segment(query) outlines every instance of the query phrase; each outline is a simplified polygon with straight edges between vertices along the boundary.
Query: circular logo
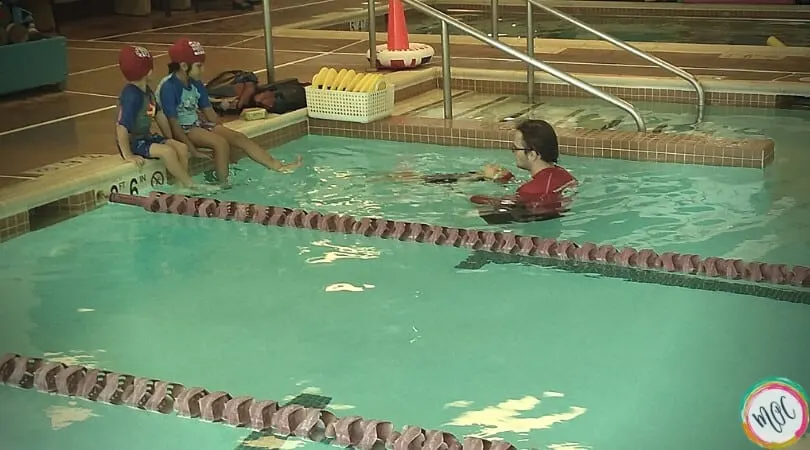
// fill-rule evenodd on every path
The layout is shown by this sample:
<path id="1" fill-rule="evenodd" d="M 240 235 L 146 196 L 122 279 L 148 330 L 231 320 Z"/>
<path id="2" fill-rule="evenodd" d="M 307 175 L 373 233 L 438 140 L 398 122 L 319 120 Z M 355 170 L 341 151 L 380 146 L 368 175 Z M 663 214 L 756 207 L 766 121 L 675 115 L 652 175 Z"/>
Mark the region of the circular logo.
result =
<path id="1" fill-rule="evenodd" d="M 757 383 L 747 392 L 743 399 L 742 410 L 742 423 L 744 431 L 750 440 L 761 447 L 769 449 L 780 449 L 788 447 L 796 443 L 807 431 L 809 414 L 807 397 L 803 389 L 796 383 L 785 378 L 768 378 Z"/>

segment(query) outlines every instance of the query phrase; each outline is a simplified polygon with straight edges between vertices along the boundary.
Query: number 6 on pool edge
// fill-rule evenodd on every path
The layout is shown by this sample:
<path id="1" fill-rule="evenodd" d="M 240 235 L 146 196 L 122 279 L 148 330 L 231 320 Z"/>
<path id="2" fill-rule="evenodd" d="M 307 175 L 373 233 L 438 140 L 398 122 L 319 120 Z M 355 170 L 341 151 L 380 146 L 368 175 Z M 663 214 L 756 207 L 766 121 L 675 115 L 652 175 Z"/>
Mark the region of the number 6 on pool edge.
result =
<path id="1" fill-rule="evenodd" d="M 130 195 L 138 195 L 139 193 L 137 185 L 137 178 L 132 178 L 130 184 L 130 190 L 129 188 Z"/>

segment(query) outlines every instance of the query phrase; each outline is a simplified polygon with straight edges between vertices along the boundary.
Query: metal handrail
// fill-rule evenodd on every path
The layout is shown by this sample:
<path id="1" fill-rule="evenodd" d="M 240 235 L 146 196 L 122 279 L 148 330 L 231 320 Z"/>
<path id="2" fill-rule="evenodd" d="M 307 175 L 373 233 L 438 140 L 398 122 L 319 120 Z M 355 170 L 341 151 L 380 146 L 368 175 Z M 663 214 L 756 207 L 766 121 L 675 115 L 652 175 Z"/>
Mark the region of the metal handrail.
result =
<path id="1" fill-rule="evenodd" d="M 442 22 L 442 54 L 444 102 L 445 119 L 452 119 L 452 98 L 450 90 L 451 73 L 450 72 L 449 37 L 448 24 L 468 35 L 521 61 L 547 73 L 556 78 L 566 83 L 582 89 L 590 94 L 614 105 L 628 113 L 635 121 L 639 132 L 646 132 L 646 126 L 644 120 L 632 104 L 604 92 L 590 84 L 567 73 L 556 69 L 538 60 L 531 55 L 527 55 L 487 36 L 474 28 L 443 13 L 417 0 L 401 0 L 402 2 L 427 15 L 434 17 Z"/>
<path id="2" fill-rule="evenodd" d="M 546 5 L 537 0 L 527 0 L 528 6 L 528 14 L 532 14 L 531 7 L 533 5 L 584 30 L 589 32 L 610 43 L 624 50 L 674 74 L 690 83 L 697 91 L 698 108 L 697 123 L 702 122 L 704 114 L 705 104 L 705 92 L 702 86 L 695 76 L 688 72 L 666 61 L 645 52 L 612 36 L 602 32 L 552 7 Z M 529 31 L 527 38 L 533 42 L 534 36 L 533 26 Z"/>

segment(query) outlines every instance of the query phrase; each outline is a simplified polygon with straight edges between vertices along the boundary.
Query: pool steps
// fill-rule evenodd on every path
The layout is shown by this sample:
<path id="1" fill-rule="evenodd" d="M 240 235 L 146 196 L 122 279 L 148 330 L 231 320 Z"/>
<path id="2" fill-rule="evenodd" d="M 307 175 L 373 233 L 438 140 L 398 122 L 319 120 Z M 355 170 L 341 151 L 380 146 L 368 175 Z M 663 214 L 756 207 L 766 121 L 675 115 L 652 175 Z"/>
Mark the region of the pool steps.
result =
<path id="1" fill-rule="evenodd" d="M 466 248 L 489 252 L 597 263 L 697 276 L 810 288 L 810 268 L 802 266 L 791 267 L 781 264 L 771 264 L 713 257 L 702 258 L 697 255 L 668 252 L 659 254 L 651 249 L 638 250 L 628 247 L 619 250 L 611 245 L 601 245 L 520 235 L 509 232 L 484 231 L 366 217 L 355 218 L 348 215 L 330 214 L 279 207 L 170 194 L 154 191 L 147 197 L 112 193 L 109 202 L 141 207 L 150 212 L 255 223 L 267 226 L 283 226 L 396 240 Z"/>
<path id="2" fill-rule="evenodd" d="M 549 108 L 541 98 L 530 105 L 526 103 L 525 96 L 477 93 L 472 91 L 454 90 L 454 120 L 480 120 L 490 122 L 506 122 L 529 118 L 546 120 L 556 128 L 578 128 L 602 130 L 620 130 L 635 131 L 635 126 L 631 121 L 627 121 L 623 114 L 610 109 L 605 116 L 596 113 L 591 109 L 577 105 L 555 106 Z M 443 114 L 443 106 L 441 98 L 441 91 L 437 90 L 422 94 L 401 105 L 397 111 L 412 117 L 441 118 Z M 653 133 L 669 132 L 678 133 L 692 130 L 692 124 L 688 119 L 678 122 L 661 123 L 655 113 L 640 111 L 650 126 L 648 132 Z M 412 111 L 407 109 L 413 107 Z"/>
<path id="3" fill-rule="evenodd" d="M 10 386 L 67 396 L 166 414 L 174 412 L 179 416 L 193 418 L 261 431 L 269 430 L 281 436 L 295 436 L 313 441 L 334 443 L 339 446 L 370 450 L 380 443 L 394 450 L 422 449 L 427 450 L 516 450 L 515 445 L 502 441 L 468 437 L 460 441 L 450 433 L 407 425 L 401 432 L 395 431 L 392 422 L 366 419 L 358 416 L 338 417 L 327 410 L 291 404 L 279 407 L 278 402 L 271 400 L 258 400 L 248 396 L 235 397 L 224 391 L 212 391 L 199 387 L 188 388 L 181 384 L 86 367 L 79 365 L 66 365 L 58 362 L 6 353 L 0 360 L 0 382 Z"/>

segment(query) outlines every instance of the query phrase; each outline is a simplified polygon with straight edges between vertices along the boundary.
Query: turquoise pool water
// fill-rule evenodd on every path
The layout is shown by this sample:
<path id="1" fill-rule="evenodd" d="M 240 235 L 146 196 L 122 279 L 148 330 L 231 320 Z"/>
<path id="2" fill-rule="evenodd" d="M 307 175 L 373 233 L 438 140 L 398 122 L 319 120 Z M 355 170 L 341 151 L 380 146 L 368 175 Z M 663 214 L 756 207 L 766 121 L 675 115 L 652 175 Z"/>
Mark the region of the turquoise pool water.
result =
<path id="1" fill-rule="evenodd" d="M 0 245 L 0 279 L 5 299 L 0 317 L 0 351 L 36 355 L 263 398 L 288 399 L 303 392 L 327 396 L 335 413 L 391 420 L 400 427 L 407 424 L 510 440 L 521 448 L 551 449 L 694 448 L 747 448 L 738 422 L 740 397 L 752 383 L 766 376 L 781 375 L 810 387 L 810 363 L 796 356 L 805 351 L 810 307 L 737 294 L 639 283 L 549 268 L 511 264 L 488 264 L 476 270 L 458 268 L 470 255 L 468 250 L 148 213 L 139 208 L 112 205 Z M 764 238 L 762 220 L 794 227 L 787 214 L 775 214 L 767 178 L 762 171 L 566 158 L 565 162 L 584 183 L 575 213 L 556 223 L 521 225 L 516 231 L 663 249 L 808 264 L 804 245 L 781 235 Z M 498 193 L 507 189 L 486 184 L 451 187 L 368 181 L 368 175 L 407 166 L 428 172 L 466 170 L 488 161 L 510 162 L 505 152 L 307 136 L 273 151 L 284 159 L 303 152 L 309 165 L 291 176 L 268 172 L 247 161 L 233 174 L 234 187 L 219 198 L 463 226 L 482 225 L 465 201 L 469 192 Z M 118 449 L 317 447 L 321 445 L 265 439 L 245 447 L 249 432 L 203 423 L 0 387 L 0 413 L 4 443 L 15 449 L 86 448 L 88 442 Z M 132 440 L 132 429 L 144 430 Z"/>
<path id="2" fill-rule="evenodd" d="M 698 134 L 727 138 L 771 138 L 776 144 L 775 162 L 764 170 L 709 167 L 564 157 L 563 163 L 585 182 L 579 194 L 575 211 L 559 223 L 518 226 L 520 232 L 555 234 L 559 225 L 565 238 L 652 247 L 660 250 L 674 246 L 679 251 L 700 253 L 713 252 L 727 256 L 773 261 L 788 261 L 792 264 L 808 264 L 804 256 L 810 253 L 810 204 L 803 193 L 810 191 L 810 180 L 805 173 L 810 164 L 806 143 L 807 130 L 810 125 L 810 111 L 708 106 L 703 124 L 693 127 L 695 106 L 663 103 L 634 102 L 651 131 L 657 128 L 666 133 Z M 598 129 L 611 124 L 611 129 L 631 131 L 636 128 L 631 118 L 614 107 L 594 99 L 544 97 L 531 107 L 511 96 L 493 104 L 491 97 L 473 93 L 454 100 L 454 118 L 498 121 L 527 117 L 545 119 L 557 127 Z M 472 162 L 471 166 L 493 159 L 492 153 L 472 152 L 455 159 L 443 152 L 439 158 Z M 438 104 L 415 111 L 413 115 L 424 117 L 442 117 L 442 105 Z M 495 185 L 464 186 L 465 193 L 482 190 L 499 192 Z M 511 154 L 494 154 L 498 163 L 511 164 Z"/>
<path id="3" fill-rule="evenodd" d="M 739 295 L 660 286 L 531 267 L 494 265 L 472 272 L 454 267 L 469 255 L 464 250 L 146 213 L 136 208 L 111 206 L 3 244 L 0 277 L 5 293 L 0 340 L 7 349 L 265 398 L 284 398 L 307 392 L 328 396 L 336 413 L 390 419 L 399 425 L 412 424 L 511 440 L 522 448 L 626 448 L 638 445 L 663 449 L 745 447 L 737 412 L 742 393 L 756 380 L 774 374 L 789 376 L 805 386 L 810 384 L 808 363 L 794 356 L 804 351 L 810 307 Z M 5 443 L 18 450 L 39 449 L 58 441 L 65 448 L 75 448 L 91 439 L 98 445 L 126 449 L 200 448 L 233 449 L 248 432 L 126 409 L 1 388 L 0 397 Z M 125 429 L 143 429 L 143 439 L 126 439 Z"/>
<path id="4" fill-rule="evenodd" d="M 753 45 L 764 46 L 769 36 L 776 36 L 788 46 L 809 46 L 808 21 L 796 20 L 727 18 L 652 16 L 647 15 L 637 16 L 597 15 L 575 15 L 576 18 L 623 41 L 640 42 L 665 42 L 707 44 Z M 535 15 L 535 38 L 596 40 L 596 36 L 573 25 L 538 11 Z M 503 9 L 499 15 L 499 36 L 525 37 L 528 31 L 525 12 L 517 12 L 513 9 Z M 480 30 L 491 33 L 491 18 L 488 12 L 474 9 L 448 9 L 446 13 Z M 419 12 L 409 10 L 406 14 L 409 32 L 415 34 L 441 34 L 440 22 Z M 326 29 L 358 31 L 367 31 L 367 18 L 363 18 L 330 26 Z M 378 33 L 387 30 L 387 16 L 378 16 L 376 25 Z M 451 34 L 461 33 L 451 27 Z"/>

